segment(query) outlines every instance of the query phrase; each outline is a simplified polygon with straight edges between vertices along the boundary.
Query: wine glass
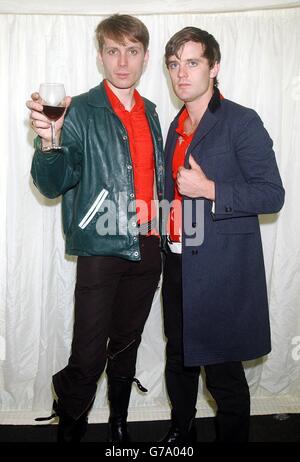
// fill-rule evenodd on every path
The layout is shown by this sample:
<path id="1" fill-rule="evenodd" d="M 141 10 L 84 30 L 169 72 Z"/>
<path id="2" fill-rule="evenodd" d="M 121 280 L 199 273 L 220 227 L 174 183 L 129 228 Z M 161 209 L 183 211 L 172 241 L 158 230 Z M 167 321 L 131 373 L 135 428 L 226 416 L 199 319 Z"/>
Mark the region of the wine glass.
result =
<path id="1" fill-rule="evenodd" d="M 66 95 L 64 85 L 61 83 L 40 83 L 39 93 L 42 100 L 43 107 L 43 111 L 44 115 L 48 118 L 51 125 L 51 142 L 52 146 L 46 150 L 54 149 L 55 151 L 63 148 L 57 144 L 55 134 L 55 122 L 63 115 L 65 108 L 65 97 Z"/>

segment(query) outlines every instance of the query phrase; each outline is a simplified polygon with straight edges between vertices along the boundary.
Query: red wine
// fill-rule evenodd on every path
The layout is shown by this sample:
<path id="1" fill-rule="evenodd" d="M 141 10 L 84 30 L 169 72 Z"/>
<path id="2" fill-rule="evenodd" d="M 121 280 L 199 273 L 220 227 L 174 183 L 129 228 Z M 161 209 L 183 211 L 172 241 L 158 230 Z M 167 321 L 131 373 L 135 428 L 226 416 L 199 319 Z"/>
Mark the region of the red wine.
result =
<path id="1" fill-rule="evenodd" d="M 43 105 L 43 112 L 49 119 L 53 121 L 57 121 L 62 115 L 65 109 L 65 107 L 55 106 Z"/>

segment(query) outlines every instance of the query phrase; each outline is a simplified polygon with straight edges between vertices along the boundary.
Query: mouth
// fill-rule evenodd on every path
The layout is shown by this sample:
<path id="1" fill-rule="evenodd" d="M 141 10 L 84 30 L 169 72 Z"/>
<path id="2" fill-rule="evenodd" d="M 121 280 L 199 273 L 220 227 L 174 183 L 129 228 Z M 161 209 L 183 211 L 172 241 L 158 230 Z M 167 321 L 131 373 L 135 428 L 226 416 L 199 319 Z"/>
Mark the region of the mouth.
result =
<path id="1" fill-rule="evenodd" d="M 180 83 L 179 82 L 178 87 L 182 88 L 186 88 L 190 86 L 190 84 L 188 83 Z"/>
<path id="2" fill-rule="evenodd" d="M 128 76 L 131 74 L 127 73 L 116 73 L 116 76 L 119 78 L 123 79 L 128 78 Z"/>

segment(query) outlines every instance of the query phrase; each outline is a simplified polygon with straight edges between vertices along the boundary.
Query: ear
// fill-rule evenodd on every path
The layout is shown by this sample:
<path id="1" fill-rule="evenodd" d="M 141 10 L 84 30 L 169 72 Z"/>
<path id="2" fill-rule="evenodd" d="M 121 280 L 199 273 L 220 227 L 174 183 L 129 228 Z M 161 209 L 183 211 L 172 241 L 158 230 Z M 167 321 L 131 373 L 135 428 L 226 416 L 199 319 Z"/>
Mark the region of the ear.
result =
<path id="1" fill-rule="evenodd" d="M 144 66 L 146 66 L 148 62 L 149 58 L 149 50 L 146 50 L 144 58 Z"/>
<path id="2" fill-rule="evenodd" d="M 102 56 L 102 52 L 100 50 L 98 53 L 98 58 L 101 65 L 103 64 Z"/>
<path id="3" fill-rule="evenodd" d="M 220 69 L 220 63 L 218 63 L 216 62 L 212 68 L 210 70 L 210 78 L 214 78 L 217 77 L 218 74 Z"/>

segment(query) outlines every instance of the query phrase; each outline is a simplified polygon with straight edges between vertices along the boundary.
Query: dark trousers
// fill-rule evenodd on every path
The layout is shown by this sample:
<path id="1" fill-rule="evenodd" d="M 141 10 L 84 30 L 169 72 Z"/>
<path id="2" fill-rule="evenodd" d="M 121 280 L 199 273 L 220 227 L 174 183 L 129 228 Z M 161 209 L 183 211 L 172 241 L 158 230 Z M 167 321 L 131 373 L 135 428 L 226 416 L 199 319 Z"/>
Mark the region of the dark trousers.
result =
<path id="1" fill-rule="evenodd" d="M 168 252 L 165 260 L 162 292 L 163 298 L 165 334 L 167 338 L 165 375 L 166 385 L 172 408 L 172 418 L 183 433 L 187 432 L 190 424 L 195 415 L 198 390 L 200 367 L 185 367 L 183 360 L 183 340 L 182 289 L 181 266 L 181 255 Z M 216 425 L 216 441 L 234 441 L 238 442 L 248 441 L 250 413 L 250 401 L 249 388 L 245 376 L 244 370 L 241 362 L 225 362 L 227 363 L 205 365 L 206 385 L 217 405 Z"/>
<path id="2" fill-rule="evenodd" d="M 107 364 L 106 373 L 111 377 L 134 377 L 137 352 L 144 326 L 150 311 L 154 295 L 157 288 L 161 272 L 161 258 L 159 246 L 159 239 L 155 236 L 146 237 L 140 236 L 141 261 L 135 262 L 116 257 L 104 256 L 96 256 L 78 257 L 77 268 L 77 276 L 75 292 L 75 313 L 73 337 L 71 354 L 67 366 L 53 376 L 53 384 L 61 406 L 70 416 L 76 419 L 89 407 L 95 395 L 98 381 Z"/>

